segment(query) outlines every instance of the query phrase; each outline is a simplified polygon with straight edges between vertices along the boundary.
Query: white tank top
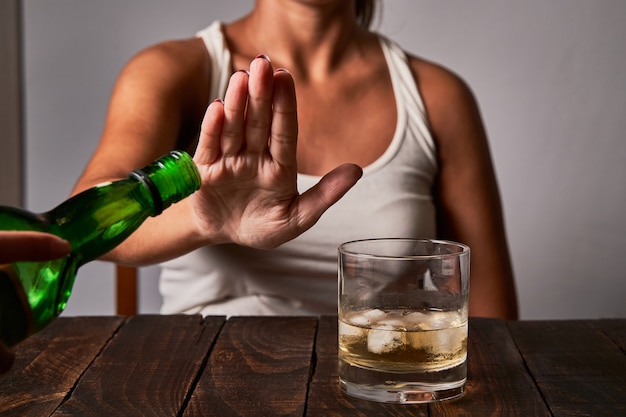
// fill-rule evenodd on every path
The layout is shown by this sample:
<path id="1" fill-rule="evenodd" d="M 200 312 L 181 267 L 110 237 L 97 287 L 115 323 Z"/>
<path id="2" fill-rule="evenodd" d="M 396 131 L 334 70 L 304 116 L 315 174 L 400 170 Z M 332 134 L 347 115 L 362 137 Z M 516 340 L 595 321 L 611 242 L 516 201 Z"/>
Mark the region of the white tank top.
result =
<path id="1" fill-rule="evenodd" d="M 304 315 L 337 314 L 337 246 L 343 242 L 357 239 L 382 237 L 436 238 L 436 223 L 432 189 L 437 170 L 435 145 L 428 127 L 425 110 L 405 54 L 395 43 L 381 36 L 380 40 L 392 81 L 398 116 L 394 137 L 385 153 L 364 169 L 363 177 L 337 204 L 330 208 L 312 228 L 295 239 L 271 250 L 258 250 L 231 244 L 204 247 L 162 264 L 160 291 L 163 297 L 162 314 L 183 313 L 209 315 Z M 230 55 L 223 36 L 220 22 L 216 22 L 196 35 L 204 40 L 211 59 L 211 98 L 223 97 L 232 71 Z M 320 177 L 298 174 L 298 189 L 302 193 L 319 181 Z"/>

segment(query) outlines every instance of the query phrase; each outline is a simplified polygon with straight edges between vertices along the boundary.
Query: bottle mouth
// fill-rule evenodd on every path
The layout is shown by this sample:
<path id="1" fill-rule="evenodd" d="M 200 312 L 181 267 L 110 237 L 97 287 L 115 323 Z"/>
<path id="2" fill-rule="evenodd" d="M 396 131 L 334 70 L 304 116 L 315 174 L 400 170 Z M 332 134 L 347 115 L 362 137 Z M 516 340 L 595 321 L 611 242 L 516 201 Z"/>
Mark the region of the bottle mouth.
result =
<path id="1" fill-rule="evenodd" d="M 183 173 L 187 176 L 187 180 L 194 185 L 194 191 L 199 190 L 201 183 L 201 179 L 200 174 L 196 165 L 191 156 L 187 153 L 179 150 L 175 150 L 170 152 L 169 156 L 176 160 L 178 165 L 183 169 Z"/>

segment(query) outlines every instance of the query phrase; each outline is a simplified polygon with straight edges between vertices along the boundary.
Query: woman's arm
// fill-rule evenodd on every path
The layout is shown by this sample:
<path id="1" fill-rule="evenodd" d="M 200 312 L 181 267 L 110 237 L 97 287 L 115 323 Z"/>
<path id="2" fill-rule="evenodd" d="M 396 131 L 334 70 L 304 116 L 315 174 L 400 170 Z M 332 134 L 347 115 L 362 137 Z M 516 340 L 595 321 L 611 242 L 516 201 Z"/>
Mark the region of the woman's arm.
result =
<path id="1" fill-rule="evenodd" d="M 209 68 L 206 62 L 206 52 L 202 53 L 200 39 L 158 44 L 140 52 L 123 69 L 113 89 L 102 135 L 95 152 L 75 186 L 73 195 L 104 181 L 124 178 L 133 170 L 147 165 L 158 158 L 174 149 L 193 151 L 190 146 L 197 136 L 204 111 L 209 102 L 208 91 Z"/>
<path id="2" fill-rule="evenodd" d="M 516 319 L 518 315 L 517 299 L 510 257 L 508 250 L 500 198 L 486 135 L 477 104 L 469 88 L 460 78 L 443 68 L 414 58 L 413 67 L 427 109 L 428 117 L 437 147 L 440 169 L 435 191 L 437 207 L 439 237 L 463 242 L 471 247 L 470 315 Z"/>
<path id="3" fill-rule="evenodd" d="M 175 148 L 193 152 L 188 146 L 195 141 L 202 117 L 195 108 L 204 109 L 209 101 L 208 92 L 209 71 L 206 53 L 199 39 L 161 43 L 140 52 L 123 69 L 113 89 L 102 135 L 95 152 L 71 194 L 76 194 L 99 183 L 124 178 L 133 170 L 145 166 Z M 164 253 L 156 248 L 152 254 L 150 242 L 164 246 L 167 241 L 171 241 L 173 245 L 182 240 L 186 244 L 180 246 L 180 250 L 190 249 L 198 244 L 188 221 L 190 214 L 188 199 L 171 207 L 159 217 L 148 219 L 137 232 L 104 258 L 118 263 L 139 265 L 158 261 L 175 254 Z M 191 126 L 195 126 L 195 131 L 191 131 Z M 200 76 L 206 71 L 206 77 Z"/>

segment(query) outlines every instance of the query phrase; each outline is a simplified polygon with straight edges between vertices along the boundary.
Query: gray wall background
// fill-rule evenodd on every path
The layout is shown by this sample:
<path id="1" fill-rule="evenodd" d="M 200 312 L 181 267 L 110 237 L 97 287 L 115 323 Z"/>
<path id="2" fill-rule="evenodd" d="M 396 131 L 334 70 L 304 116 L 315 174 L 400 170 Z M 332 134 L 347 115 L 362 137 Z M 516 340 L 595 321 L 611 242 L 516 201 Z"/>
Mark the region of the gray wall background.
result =
<path id="1" fill-rule="evenodd" d="M 626 199 L 626 3 L 622 0 L 528 0 L 524 1 L 464 0 L 385 0 L 378 30 L 398 41 L 406 50 L 452 68 L 471 85 L 482 109 L 500 185 L 523 319 L 626 317 L 626 222 L 624 214 Z M 139 50 L 160 40 L 190 36 L 216 19 L 229 21 L 249 11 L 253 1 L 226 2 L 191 0 L 109 0 L 105 2 L 87 2 L 80 0 L 23 0 L 26 158 L 26 206 L 33 211 L 49 210 L 67 196 L 98 141 L 113 83 L 125 62 Z M 96 261 L 82 268 L 65 315 L 114 313 L 113 266 Z M 140 270 L 140 312 L 158 312 L 157 266 Z"/>

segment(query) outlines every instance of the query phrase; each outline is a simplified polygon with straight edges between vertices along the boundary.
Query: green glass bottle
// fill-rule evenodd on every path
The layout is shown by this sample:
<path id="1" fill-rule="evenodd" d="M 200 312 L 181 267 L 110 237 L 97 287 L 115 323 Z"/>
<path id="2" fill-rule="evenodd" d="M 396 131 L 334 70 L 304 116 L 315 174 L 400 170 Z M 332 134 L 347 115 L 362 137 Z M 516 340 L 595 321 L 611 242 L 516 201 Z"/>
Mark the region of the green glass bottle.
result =
<path id="1" fill-rule="evenodd" d="M 0 340 L 11 346 L 45 327 L 63 311 L 70 296 L 77 270 L 81 266 L 105 254 L 121 243 L 150 216 L 156 216 L 172 204 L 190 195 L 200 187 L 200 177 L 195 164 L 189 155 L 180 151 L 174 151 L 142 169 L 134 171 L 126 179 L 102 184 L 87 190 L 71 198 L 49 212 L 38 214 L 12 207 L 0 207 L 0 230 L 26 230 L 52 233 L 70 242 L 72 249 L 70 254 L 60 259 L 43 262 L 19 262 L 0 266 Z"/>

